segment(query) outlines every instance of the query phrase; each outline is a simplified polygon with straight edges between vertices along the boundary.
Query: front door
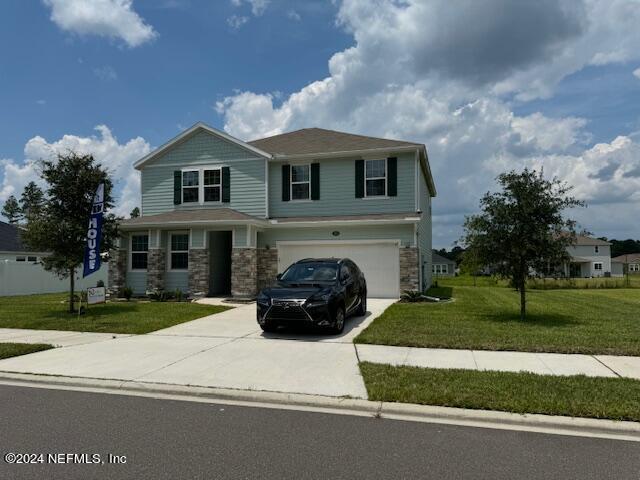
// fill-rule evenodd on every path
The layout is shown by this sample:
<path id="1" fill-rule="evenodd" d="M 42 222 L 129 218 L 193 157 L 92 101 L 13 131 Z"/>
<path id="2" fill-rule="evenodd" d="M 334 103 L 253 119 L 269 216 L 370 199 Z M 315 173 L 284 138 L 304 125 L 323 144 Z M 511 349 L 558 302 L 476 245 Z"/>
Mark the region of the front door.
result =
<path id="1" fill-rule="evenodd" d="M 582 277 L 581 270 L 581 264 L 577 263 L 571 263 L 570 265 L 570 269 L 569 276 L 573 278 L 578 278 Z"/>
<path id="2" fill-rule="evenodd" d="M 232 235 L 232 231 L 211 231 L 209 235 L 210 270 L 209 295 L 228 295 L 231 291 L 231 263 Z"/>

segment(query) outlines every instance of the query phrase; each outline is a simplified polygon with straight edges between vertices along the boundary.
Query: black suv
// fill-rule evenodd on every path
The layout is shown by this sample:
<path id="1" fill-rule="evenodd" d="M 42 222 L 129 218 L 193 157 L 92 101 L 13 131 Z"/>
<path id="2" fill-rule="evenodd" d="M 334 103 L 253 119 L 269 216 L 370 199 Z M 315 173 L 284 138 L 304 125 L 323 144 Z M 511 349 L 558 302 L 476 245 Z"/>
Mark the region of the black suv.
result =
<path id="1" fill-rule="evenodd" d="M 262 330 L 268 332 L 275 331 L 280 325 L 303 324 L 330 328 L 335 334 L 343 331 L 346 318 L 351 314 L 362 315 L 366 314 L 366 305 L 367 289 L 364 275 L 354 262 L 348 259 L 329 259 L 305 259 L 292 264 L 284 273 L 277 276 L 277 284 L 260 292 L 257 298 L 257 320 Z"/>

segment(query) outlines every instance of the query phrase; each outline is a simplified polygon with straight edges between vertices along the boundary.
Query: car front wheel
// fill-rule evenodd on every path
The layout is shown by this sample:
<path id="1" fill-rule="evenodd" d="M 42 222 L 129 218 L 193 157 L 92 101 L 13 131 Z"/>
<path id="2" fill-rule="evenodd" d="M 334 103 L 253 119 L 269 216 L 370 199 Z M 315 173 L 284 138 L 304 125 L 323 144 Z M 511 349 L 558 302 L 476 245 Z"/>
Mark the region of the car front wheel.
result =
<path id="1" fill-rule="evenodd" d="M 334 316 L 333 329 L 333 333 L 338 334 L 343 332 L 345 324 L 345 311 L 343 307 L 339 306 L 336 309 Z"/>

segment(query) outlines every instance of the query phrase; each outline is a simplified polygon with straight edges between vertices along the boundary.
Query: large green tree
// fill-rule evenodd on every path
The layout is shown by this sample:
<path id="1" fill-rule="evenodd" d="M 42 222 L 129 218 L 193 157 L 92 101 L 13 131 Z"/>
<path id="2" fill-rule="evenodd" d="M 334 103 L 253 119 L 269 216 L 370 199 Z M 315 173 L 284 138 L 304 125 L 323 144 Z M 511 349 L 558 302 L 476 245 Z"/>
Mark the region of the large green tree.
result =
<path id="1" fill-rule="evenodd" d="M 101 252 L 106 252 L 113 248 L 117 233 L 117 218 L 112 214 L 106 212 L 113 207 L 112 193 L 112 182 L 108 173 L 92 156 L 70 152 L 58 155 L 57 159 L 41 161 L 41 175 L 46 184 L 46 199 L 42 207 L 41 214 L 27 218 L 23 240 L 32 250 L 50 252 L 42 260 L 43 267 L 63 278 L 70 278 L 69 297 L 69 311 L 74 313 L 74 284 L 76 272 L 83 262 L 86 235 L 95 191 L 100 182 L 105 184 L 104 195 L 105 212 L 101 245 Z"/>
<path id="2" fill-rule="evenodd" d="M 22 212 L 18 202 L 15 196 L 11 195 L 5 202 L 1 214 L 5 216 L 10 224 L 15 224 L 19 222 L 22 218 Z"/>
<path id="3" fill-rule="evenodd" d="M 467 217 L 464 224 L 465 232 L 460 241 L 474 253 L 474 262 L 491 265 L 500 276 L 510 279 L 512 285 L 520 294 L 520 319 L 524 320 L 526 316 L 526 281 L 531 272 L 547 272 L 550 266 L 561 265 L 571 260 L 566 248 L 576 241 L 575 221 L 565 218 L 564 213 L 566 209 L 584 205 L 584 203 L 570 195 L 572 187 L 556 178 L 546 180 L 541 172 L 526 169 L 522 172 L 513 171 L 499 175 L 497 179 L 502 191 L 484 194 L 480 202 L 481 213 Z"/>
<path id="4" fill-rule="evenodd" d="M 33 181 L 31 181 L 25 186 L 19 202 L 21 213 L 27 221 L 30 217 L 35 217 L 41 214 L 43 210 L 45 198 L 44 193 L 40 187 Z"/>

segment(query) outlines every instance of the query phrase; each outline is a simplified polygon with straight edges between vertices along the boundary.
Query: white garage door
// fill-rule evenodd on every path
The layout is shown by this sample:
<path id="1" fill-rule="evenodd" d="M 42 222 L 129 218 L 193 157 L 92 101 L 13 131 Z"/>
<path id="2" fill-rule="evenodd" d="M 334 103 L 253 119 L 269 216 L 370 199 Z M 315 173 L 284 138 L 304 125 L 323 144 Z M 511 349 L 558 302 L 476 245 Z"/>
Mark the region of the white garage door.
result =
<path id="1" fill-rule="evenodd" d="M 399 297 L 399 247 L 398 242 L 383 241 L 377 242 L 353 242 L 335 241 L 333 242 L 277 242 L 278 252 L 278 271 L 283 272 L 289 265 L 303 258 L 327 258 L 331 257 L 344 258 L 349 258 L 355 262 L 364 273 L 368 289 L 368 296 L 372 297 L 393 298 Z"/>

